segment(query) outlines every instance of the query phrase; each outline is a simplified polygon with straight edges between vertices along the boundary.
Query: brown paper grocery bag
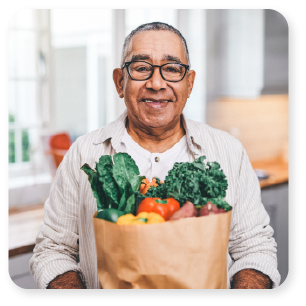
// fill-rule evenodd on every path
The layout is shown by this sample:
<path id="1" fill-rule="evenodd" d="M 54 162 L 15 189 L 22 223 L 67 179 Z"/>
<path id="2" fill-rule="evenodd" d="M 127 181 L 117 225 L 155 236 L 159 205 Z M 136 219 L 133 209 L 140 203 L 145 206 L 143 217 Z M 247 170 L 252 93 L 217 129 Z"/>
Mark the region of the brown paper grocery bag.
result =
<path id="1" fill-rule="evenodd" d="M 231 216 L 231 211 L 226 213 L 201 217 L 179 219 L 158 224 L 136 225 L 119 225 L 101 219 L 93 218 L 97 256 L 98 275 L 102 288 L 109 289 L 113 288 L 140 289 L 213 289 L 227 289 L 227 255 Z"/>

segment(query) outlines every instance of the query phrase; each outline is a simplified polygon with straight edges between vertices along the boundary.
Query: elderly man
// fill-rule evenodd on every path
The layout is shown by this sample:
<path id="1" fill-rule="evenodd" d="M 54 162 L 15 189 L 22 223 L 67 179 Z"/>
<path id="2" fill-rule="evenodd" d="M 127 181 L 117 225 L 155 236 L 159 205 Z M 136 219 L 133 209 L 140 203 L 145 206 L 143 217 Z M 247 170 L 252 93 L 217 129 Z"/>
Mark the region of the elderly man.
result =
<path id="1" fill-rule="evenodd" d="M 196 72 L 191 70 L 186 42 L 178 30 L 166 24 L 156 22 L 139 26 L 126 38 L 123 49 L 121 68 L 114 70 L 113 77 L 118 94 L 125 102 L 127 109 L 117 120 L 102 128 L 77 139 L 66 155 L 58 170 L 50 191 L 50 198 L 46 201 L 44 220 L 39 233 L 30 266 L 39 288 L 101 288 L 97 274 L 96 256 L 92 218 L 96 210 L 96 203 L 85 173 L 79 169 L 85 162 L 94 167 L 100 156 L 120 152 L 127 152 L 135 161 L 139 168 L 141 174 L 150 179 L 156 176 L 163 180 L 175 162 L 192 161 L 200 156 L 205 155 L 209 161 L 217 161 L 226 174 L 229 184 L 226 199 L 233 207 L 228 253 L 228 288 L 272 288 L 279 285 L 280 276 L 277 270 L 276 244 L 272 236 L 274 231 L 269 225 L 269 218 L 261 202 L 259 183 L 248 159 L 246 152 L 238 140 L 222 131 L 211 128 L 205 124 L 185 119 L 182 112 L 193 87 Z"/>

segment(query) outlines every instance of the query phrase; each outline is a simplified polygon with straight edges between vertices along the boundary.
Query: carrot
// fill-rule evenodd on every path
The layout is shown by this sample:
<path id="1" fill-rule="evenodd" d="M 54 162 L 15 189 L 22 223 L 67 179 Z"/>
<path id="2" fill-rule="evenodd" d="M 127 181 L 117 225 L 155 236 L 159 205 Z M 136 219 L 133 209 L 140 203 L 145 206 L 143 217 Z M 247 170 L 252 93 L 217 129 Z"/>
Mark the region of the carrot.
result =
<path id="1" fill-rule="evenodd" d="M 151 183 L 150 184 L 147 178 L 145 179 L 143 179 L 141 184 L 140 187 L 140 193 L 142 194 L 146 194 L 146 193 L 151 186 L 157 187 L 159 185 L 156 183 L 156 179 L 154 177 Z M 162 181 L 159 182 L 163 183 Z"/>

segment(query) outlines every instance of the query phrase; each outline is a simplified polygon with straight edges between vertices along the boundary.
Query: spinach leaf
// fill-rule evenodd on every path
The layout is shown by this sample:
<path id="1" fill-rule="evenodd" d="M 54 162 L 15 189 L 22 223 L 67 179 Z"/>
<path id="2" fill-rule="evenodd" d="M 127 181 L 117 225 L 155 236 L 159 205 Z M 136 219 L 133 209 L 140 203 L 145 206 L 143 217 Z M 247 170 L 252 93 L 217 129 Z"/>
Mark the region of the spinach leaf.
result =
<path id="1" fill-rule="evenodd" d="M 96 170 L 91 169 L 86 163 L 81 168 L 88 176 L 94 196 L 97 200 L 97 206 L 98 210 L 107 208 L 111 208 L 125 211 L 128 213 L 136 213 L 136 200 L 135 193 L 139 191 L 141 181 L 146 177 L 142 176 L 139 176 L 139 170 L 133 159 L 127 153 L 116 153 L 113 158 L 115 163 L 114 164 L 111 155 L 104 155 L 100 157 L 99 162 L 96 163 Z"/>
<path id="2" fill-rule="evenodd" d="M 114 158 L 113 174 L 114 178 L 118 184 L 118 185 L 121 192 L 122 194 L 128 181 L 131 185 L 133 190 L 135 191 L 137 187 L 138 183 L 138 180 L 139 170 L 134 160 L 126 153 L 119 153 L 114 155 L 113 160 Z"/>
<path id="3" fill-rule="evenodd" d="M 105 155 L 101 156 L 98 163 L 96 163 L 96 168 L 99 175 L 99 180 L 103 185 L 103 189 L 105 193 L 106 198 L 107 208 L 111 208 L 118 209 L 119 201 L 120 197 L 119 190 L 118 186 L 113 176 L 113 163 L 110 155 Z"/>
<path id="4" fill-rule="evenodd" d="M 135 204 L 135 200 L 134 193 L 139 190 L 141 182 L 145 177 L 143 176 L 139 176 L 139 171 L 138 167 L 133 159 L 126 153 L 118 153 L 114 155 L 113 176 L 118 185 L 120 192 L 121 196 L 119 206 L 119 210 L 124 210 L 129 213 L 133 210 L 133 205 Z"/>
<path id="5" fill-rule="evenodd" d="M 97 208 L 98 210 L 106 208 L 105 205 L 106 201 L 106 197 L 103 188 L 103 184 L 102 184 L 99 182 L 98 173 L 91 168 L 88 164 L 84 164 L 81 168 L 88 176 L 88 178 L 89 182 L 90 182 L 94 197 L 96 198 L 97 204 Z"/>

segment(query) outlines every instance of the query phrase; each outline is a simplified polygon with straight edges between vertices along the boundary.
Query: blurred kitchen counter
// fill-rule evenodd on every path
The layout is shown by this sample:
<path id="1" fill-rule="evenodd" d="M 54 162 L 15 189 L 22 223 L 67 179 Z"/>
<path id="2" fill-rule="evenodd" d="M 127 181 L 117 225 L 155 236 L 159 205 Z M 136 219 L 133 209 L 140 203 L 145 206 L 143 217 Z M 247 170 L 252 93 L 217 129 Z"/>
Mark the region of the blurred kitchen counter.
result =
<path id="1" fill-rule="evenodd" d="M 260 182 L 260 187 L 262 188 L 284 183 L 288 182 L 289 177 L 288 162 L 284 161 L 284 159 L 280 157 L 279 158 L 275 158 L 264 160 L 253 162 L 251 162 L 253 169 L 261 169 L 265 171 L 266 171 L 269 176 L 269 178 L 258 181 Z"/>
<path id="2" fill-rule="evenodd" d="M 11 209 L 9 211 L 9 258 L 17 255 L 24 254 L 30 252 L 34 249 L 36 237 L 39 231 L 40 226 L 43 220 L 44 208 L 44 204 L 37 204 L 26 207 Z"/>

